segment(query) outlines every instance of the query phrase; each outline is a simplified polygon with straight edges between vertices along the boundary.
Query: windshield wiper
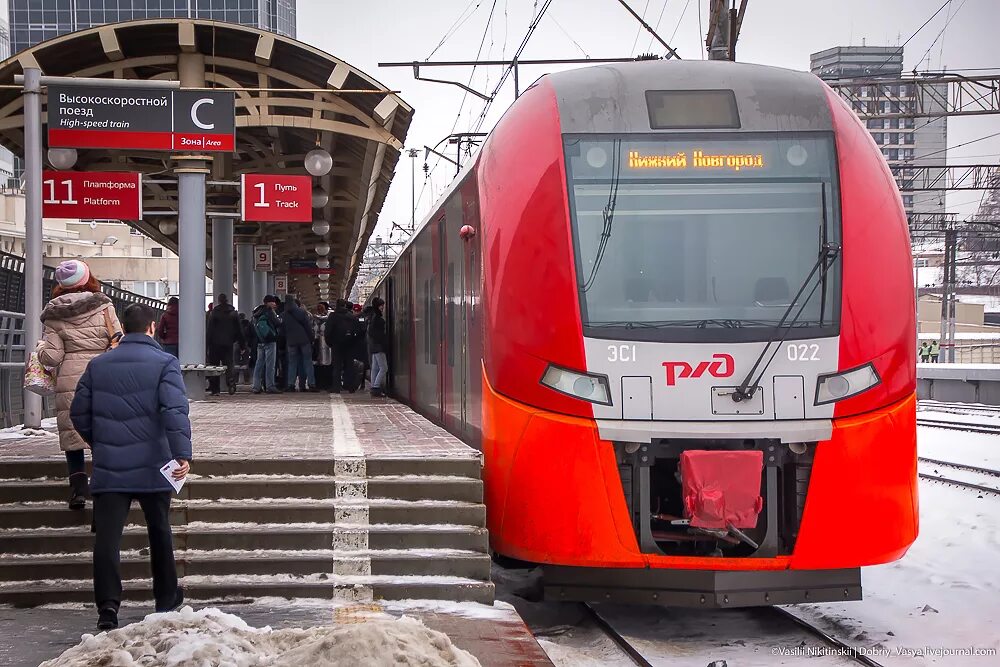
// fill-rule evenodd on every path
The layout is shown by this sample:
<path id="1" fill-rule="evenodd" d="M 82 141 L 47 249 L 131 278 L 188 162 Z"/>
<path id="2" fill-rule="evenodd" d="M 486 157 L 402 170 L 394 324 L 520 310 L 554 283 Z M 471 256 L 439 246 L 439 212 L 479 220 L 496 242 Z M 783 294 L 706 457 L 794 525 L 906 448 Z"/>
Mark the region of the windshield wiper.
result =
<path id="1" fill-rule="evenodd" d="M 602 212 L 603 225 L 598 248 L 590 275 L 580 290 L 586 293 L 592 287 L 600 267 L 611 236 L 612 226 L 614 219 L 621 168 L 621 139 L 614 139 L 612 146 L 612 178 L 609 189 L 608 200 Z"/>
<path id="2" fill-rule="evenodd" d="M 767 342 L 754 364 L 744 379 L 731 395 L 735 403 L 751 399 L 758 388 L 758 384 L 783 343 L 798 321 L 812 297 L 820 286 L 826 284 L 826 273 L 840 255 L 841 248 L 839 244 L 827 242 L 823 244 L 817 260 L 779 321 L 774 334 Z M 819 278 L 803 301 L 794 317 L 786 322 L 789 315 L 818 271 Z M 751 381 L 771 345 L 777 343 L 771 356 L 761 369 L 756 380 Z"/>

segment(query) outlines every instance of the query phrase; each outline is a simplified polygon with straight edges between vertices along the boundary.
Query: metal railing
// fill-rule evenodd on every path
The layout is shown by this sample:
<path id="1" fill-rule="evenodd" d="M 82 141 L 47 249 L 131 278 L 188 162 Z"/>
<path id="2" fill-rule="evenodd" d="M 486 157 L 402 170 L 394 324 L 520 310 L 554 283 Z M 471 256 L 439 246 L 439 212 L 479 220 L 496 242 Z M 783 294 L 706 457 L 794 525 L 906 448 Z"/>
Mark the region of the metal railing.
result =
<path id="1" fill-rule="evenodd" d="M 4 428 L 23 423 L 24 410 L 23 399 L 23 384 L 26 356 L 24 340 L 24 314 L 0 309 L 0 421 Z M 43 400 L 43 414 L 47 417 L 54 416 L 54 398 L 46 396 Z"/>
<path id="2" fill-rule="evenodd" d="M 10 253 L 0 252 L 0 309 L 16 312 L 24 312 L 24 258 Z M 165 311 L 165 304 L 161 301 L 126 291 L 107 283 L 101 282 L 102 292 L 111 299 L 120 317 L 126 307 L 133 303 L 142 303 L 151 307 L 160 315 Z M 55 284 L 54 267 L 44 266 L 43 271 L 43 301 L 49 297 Z"/>

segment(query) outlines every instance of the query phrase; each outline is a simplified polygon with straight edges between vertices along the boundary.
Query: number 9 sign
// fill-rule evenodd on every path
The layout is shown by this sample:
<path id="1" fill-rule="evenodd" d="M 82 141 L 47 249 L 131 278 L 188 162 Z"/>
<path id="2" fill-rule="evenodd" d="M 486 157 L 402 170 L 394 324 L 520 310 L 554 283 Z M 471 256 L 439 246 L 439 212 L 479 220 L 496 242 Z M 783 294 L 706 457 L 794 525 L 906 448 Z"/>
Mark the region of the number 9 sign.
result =
<path id="1" fill-rule="evenodd" d="M 273 254 L 271 245 L 254 245 L 255 267 L 254 271 L 272 271 L 272 258 Z"/>

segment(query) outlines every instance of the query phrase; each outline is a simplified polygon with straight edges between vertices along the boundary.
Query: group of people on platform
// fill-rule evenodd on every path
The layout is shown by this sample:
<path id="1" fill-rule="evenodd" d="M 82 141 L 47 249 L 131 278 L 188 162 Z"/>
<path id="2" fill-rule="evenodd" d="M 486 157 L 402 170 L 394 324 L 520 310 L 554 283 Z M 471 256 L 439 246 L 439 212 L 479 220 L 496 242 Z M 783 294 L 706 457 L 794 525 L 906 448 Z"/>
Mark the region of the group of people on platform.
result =
<path id="1" fill-rule="evenodd" d="M 292 391 L 341 393 L 363 390 L 367 371 L 371 369 L 371 395 L 383 396 L 388 365 L 386 355 L 386 325 L 383 312 L 385 302 L 377 296 L 367 309 L 343 299 L 337 301 L 332 309 L 327 301 L 319 302 L 312 313 L 303 308 L 299 300 L 289 297 L 283 302 L 277 295 L 267 295 L 248 317 L 229 304 L 226 295 L 220 294 L 207 312 L 206 331 L 206 361 L 209 366 L 225 366 L 226 385 L 232 395 L 240 379 L 237 369 L 245 369 L 244 381 L 252 385 L 253 394 Z M 172 296 L 158 326 L 157 339 L 165 351 L 177 356 L 179 348 L 178 299 Z M 208 389 L 213 396 L 221 393 L 220 377 L 216 375 L 208 378 Z"/>
<path id="2" fill-rule="evenodd" d="M 252 390 L 254 394 L 287 391 L 327 391 L 331 393 L 354 392 L 364 388 L 365 375 L 371 361 L 371 396 L 384 396 L 386 369 L 386 326 L 383 313 L 384 301 L 376 297 L 367 309 L 342 299 L 337 300 L 332 311 L 328 302 L 319 302 L 313 313 L 307 312 L 298 300 L 288 297 L 283 306 L 277 296 L 269 295 L 254 309 L 246 330 L 246 338 L 251 350 L 247 365 L 252 369 Z"/>
<path id="3" fill-rule="evenodd" d="M 929 343 L 927 341 L 923 341 L 918 348 L 918 353 L 919 361 L 923 363 L 938 363 L 940 358 L 940 345 L 938 340 L 934 340 Z"/>

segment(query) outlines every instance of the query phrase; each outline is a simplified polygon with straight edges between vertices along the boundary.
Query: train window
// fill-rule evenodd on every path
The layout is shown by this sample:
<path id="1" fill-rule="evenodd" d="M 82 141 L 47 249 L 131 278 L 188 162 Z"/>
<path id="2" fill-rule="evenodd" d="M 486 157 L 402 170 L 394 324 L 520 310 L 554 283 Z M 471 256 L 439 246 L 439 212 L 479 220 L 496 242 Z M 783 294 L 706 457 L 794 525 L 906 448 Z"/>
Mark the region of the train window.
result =
<path id="1" fill-rule="evenodd" d="M 671 91 L 651 90 L 646 92 L 646 96 L 650 125 L 651 129 L 711 129 L 740 128 L 740 123 L 735 95 L 732 90 L 677 90 Z"/>
<path id="2" fill-rule="evenodd" d="M 694 335 L 725 341 L 766 339 L 811 271 L 824 242 L 839 243 L 840 229 L 832 137 L 821 133 L 714 135 L 671 137 L 566 137 L 566 149 L 582 320 L 588 335 L 628 339 L 683 341 Z M 832 333 L 839 325 L 839 269 L 835 265 L 804 306 L 791 338 Z"/>

